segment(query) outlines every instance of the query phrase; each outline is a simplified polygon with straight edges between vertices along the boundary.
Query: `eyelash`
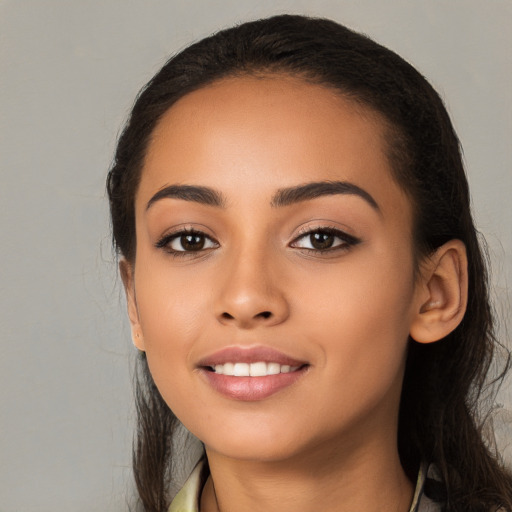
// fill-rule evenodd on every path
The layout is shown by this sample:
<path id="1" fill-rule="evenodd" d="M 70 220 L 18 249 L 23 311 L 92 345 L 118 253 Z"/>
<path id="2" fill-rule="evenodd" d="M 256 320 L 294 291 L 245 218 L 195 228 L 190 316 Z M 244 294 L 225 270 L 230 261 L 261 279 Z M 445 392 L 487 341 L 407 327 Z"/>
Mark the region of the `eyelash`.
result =
<path id="1" fill-rule="evenodd" d="M 322 255 L 323 254 L 339 251 L 346 251 L 351 247 L 357 245 L 361 240 L 336 228 L 328 227 L 319 227 L 314 229 L 305 229 L 290 243 L 290 247 L 299 249 L 304 252 Z M 186 257 L 205 252 L 218 247 L 219 243 L 214 239 L 201 231 L 187 228 L 164 236 L 155 244 L 156 248 L 164 250 L 174 257 Z M 311 247 L 298 247 L 297 242 L 318 234 L 327 236 L 342 241 L 336 245 L 322 249 Z M 172 242 L 186 236 L 195 236 L 200 237 L 203 241 L 203 245 L 208 243 L 213 245 L 205 248 L 203 246 L 196 250 L 186 250 L 183 246 L 183 239 L 180 246 L 185 250 L 177 250 L 171 248 Z M 311 238 L 309 242 L 314 242 Z"/>

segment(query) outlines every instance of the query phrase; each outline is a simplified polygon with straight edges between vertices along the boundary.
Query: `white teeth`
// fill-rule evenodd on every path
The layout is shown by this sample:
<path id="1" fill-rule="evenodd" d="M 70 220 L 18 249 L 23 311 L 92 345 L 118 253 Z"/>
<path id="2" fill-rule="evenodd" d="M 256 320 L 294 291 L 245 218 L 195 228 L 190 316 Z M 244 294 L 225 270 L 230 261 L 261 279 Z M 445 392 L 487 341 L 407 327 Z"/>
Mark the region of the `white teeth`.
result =
<path id="1" fill-rule="evenodd" d="M 218 374 L 222 374 L 230 376 L 244 377 L 248 376 L 255 377 L 259 377 L 271 375 L 275 375 L 281 373 L 288 373 L 296 371 L 300 366 L 281 365 L 275 362 L 265 363 L 267 362 L 256 362 L 254 363 L 228 363 L 215 365 L 212 369 Z"/>
<path id="2" fill-rule="evenodd" d="M 249 364 L 245 363 L 236 363 L 234 364 L 233 375 L 236 376 L 249 376 Z"/>
<path id="3" fill-rule="evenodd" d="M 280 374 L 280 364 L 278 363 L 268 363 L 267 366 L 267 371 L 268 375 Z"/>
<path id="4" fill-rule="evenodd" d="M 267 374 L 267 367 L 266 363 L 262 362 L 257 362 L 255 363 L 251 363 L 249 368 L 250 376 L 266 376 Z"/>

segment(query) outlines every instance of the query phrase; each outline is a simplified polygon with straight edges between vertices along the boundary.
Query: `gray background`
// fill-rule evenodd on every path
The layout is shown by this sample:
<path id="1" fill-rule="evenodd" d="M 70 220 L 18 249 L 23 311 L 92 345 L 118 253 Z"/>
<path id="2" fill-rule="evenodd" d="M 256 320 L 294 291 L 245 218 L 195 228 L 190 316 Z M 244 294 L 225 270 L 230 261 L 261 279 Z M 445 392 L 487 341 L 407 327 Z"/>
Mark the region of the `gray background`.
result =
<path id="1" fill-rule="evenodd" d="M 4 511 L 125 511 L 131 494 L 130 451 L 133 421 L 131 398 L 131 369 L 133 352 L 109 237 L 104 181 L 118 133 L 136 93 L 170 54 L 196 39 L 235 22 L 286 11 L 328 16 L 370 35 L 407 58 L 429 78 L 445 98 L 464 147 L 478 225 L 488 240 L 494 266 L 493 279 L 497 308 L 503 317 L 510 316 L 510 284 L 512 280 L 512 149 L 512 2 L 508 0 L 397 0 L 223 1 L 145 0 L 0 0 L 0 230 L 0 509 Z M 501 433 L 501 446 L 510 461 L 510 427 Z M 511 381 L 500 394 L 500 401 L 512 410 Z M 500 333 L 507 339 L 504 323 Z"/>

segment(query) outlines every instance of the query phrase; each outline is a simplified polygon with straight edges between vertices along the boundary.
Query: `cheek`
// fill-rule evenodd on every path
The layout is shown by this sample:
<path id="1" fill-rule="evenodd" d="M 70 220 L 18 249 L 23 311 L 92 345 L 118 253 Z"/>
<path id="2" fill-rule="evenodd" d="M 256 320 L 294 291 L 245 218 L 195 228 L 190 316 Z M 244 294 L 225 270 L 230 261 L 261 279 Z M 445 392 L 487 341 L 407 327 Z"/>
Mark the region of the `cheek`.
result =
<path id="1" fill-rule="evenodd" d="M 164 336 L 176 333 L 172 338 L 184 340 L 196 330 L 201 328 L 201 314 L 208 299 L 207 288 L 201 285 L 204 281 L 203 277 L 197 272 L 192 272 L 188 269 L 171 271 L 172 267 L 162 257 L 162 261 L 154 257 L 150 265 L 136 273 L 136 288 L 137 302 L 140 320 L 143 329 L 148 338 L 156 342 Z"/>
<path id="2" fill-rule="evenodd" d="M 412 282 L 412 267 L 411 260 L 398 254 L 379 254 L 374 257 L 354 260 L 354 264 L 340 265 L 337 271 L 311 282 L 308 292 L 308 306 L 301 312 L 305 323 L 316 327 L 316 332 L 322 333 L 326 362 L 343 366 L 344 370 L 355 376 L 359 372 L 361 382 L 368 382 L 373 376 L 391 378 L 402 365 L 408 338 L 410 323 L 410 312 L 414 289 Z M 314 308 L 310 307 L 313 303 L 317 304 Z"/>
<path id="3" fill-rule="evenodd" d="M 190 355 L 195 343 L 205 329 L 205 315 L 206 303 L 210 300 L 205 289 L 199 286 L 200 280 L 183 278 L 178 275 L 170 274 L 164 266 L 152 265 L 151 271 L 139 273 L 136 284 L 139 318 L 149 365 L 156 383 L 163 393 L 171 384 L 171 380 L 184 374 L 194 367 Z"/>

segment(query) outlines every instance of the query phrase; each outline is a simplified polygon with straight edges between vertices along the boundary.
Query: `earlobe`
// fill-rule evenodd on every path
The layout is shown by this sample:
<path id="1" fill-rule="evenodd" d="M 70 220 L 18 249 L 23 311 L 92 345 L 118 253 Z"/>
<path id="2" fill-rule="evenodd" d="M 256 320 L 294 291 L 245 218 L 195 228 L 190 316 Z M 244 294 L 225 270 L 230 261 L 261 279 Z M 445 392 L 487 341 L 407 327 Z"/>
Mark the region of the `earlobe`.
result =
<path id="1" fill-rule="evenodd" d="M 145 349 L 144 341 L 140 324 L 135 291 L 135 286 L 133 272 L 133 265 L 123 258 L 119 264 L 120 273 L 123 283 L 126 297 L 129 320 L 130 320 L 131 328 L 132 340 L 134 344 L 139 350 L 144 351 Z"/>
<path id="2" fill-rule="evenodd" d="M 410 330 L 410 336 L 419 343 L 429 343 L 437 341 L 445 337 L 459 325 L 465 313 L 467 303 L 468 285 L 467 259 L 465 246 L 461 240 L 451 240 L 436 250 L 423 266 L 417 287 L 416 298 Z"/>

